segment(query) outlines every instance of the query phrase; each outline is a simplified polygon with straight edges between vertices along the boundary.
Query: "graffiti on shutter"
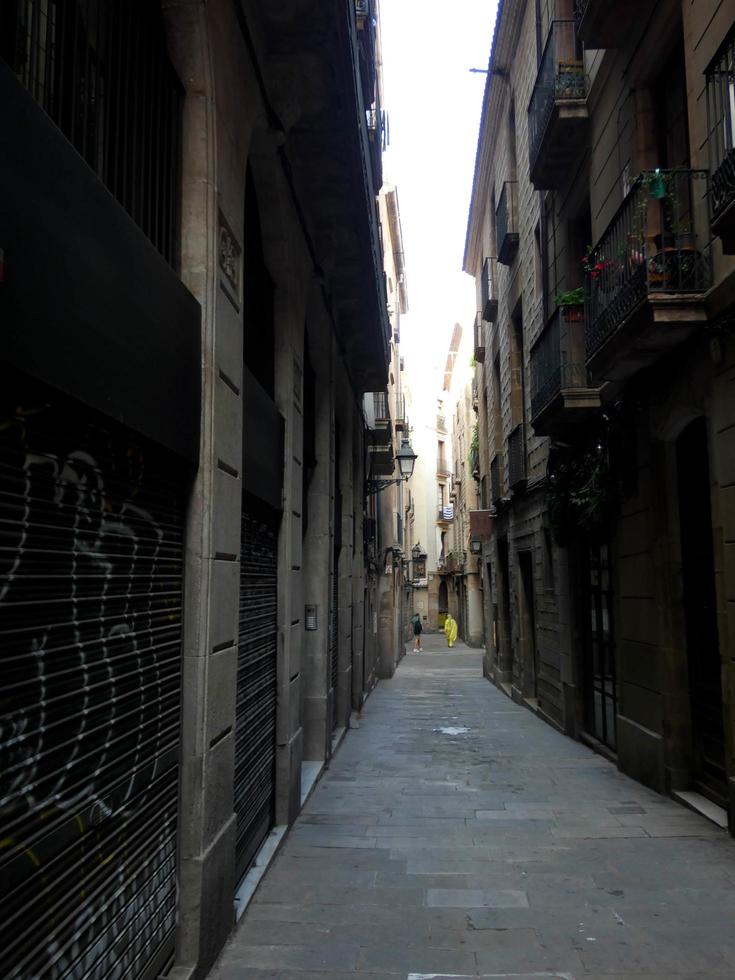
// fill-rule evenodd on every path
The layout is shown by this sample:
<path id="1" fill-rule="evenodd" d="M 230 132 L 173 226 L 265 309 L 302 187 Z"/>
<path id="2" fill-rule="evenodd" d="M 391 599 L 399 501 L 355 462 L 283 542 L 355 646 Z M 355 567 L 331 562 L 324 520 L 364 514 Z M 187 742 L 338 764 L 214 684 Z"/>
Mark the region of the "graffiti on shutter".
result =
<path id="1" fill-rule="evenodd" d="M 255 515 L 259 505 L 246 496 L 243 502 L 236 722 L 235 759 L 235 808 L 237 815 L 237 863 L 238 877 L 244 874 L 274 821 L 277 684 L 277 537 L 272 520 Z"/>
<path id="2" fill-rule="evenodd" d="M 0 937 L 3 977 L 11 979 L 106 977 L 147 978 L 159 971 L 172 953 L 177 900 L 176 849 L 180 704 L 183 508 L 179 471 L 171 458 L 109 422 L 26 380 L 5 372 L 0 380 L 0 642 L 3 672 L 0 702 L 0 875 L 4 913 Z"/>

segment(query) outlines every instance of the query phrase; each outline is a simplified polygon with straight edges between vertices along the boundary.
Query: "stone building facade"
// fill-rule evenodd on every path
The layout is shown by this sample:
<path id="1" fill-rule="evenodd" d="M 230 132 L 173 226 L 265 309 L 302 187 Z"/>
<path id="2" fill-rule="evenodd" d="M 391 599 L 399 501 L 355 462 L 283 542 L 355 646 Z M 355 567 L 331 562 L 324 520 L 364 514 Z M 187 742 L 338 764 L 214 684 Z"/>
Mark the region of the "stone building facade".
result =
<path id="1" fill-rule="evenodd" d="M 710 813 L 735 815 L 735 687 L 733 679 L 733 439 L 735 262 L 733 251 L 733 6 L 730 2 L 621 4 L 503 1 L 499 9 L 488 73 L 465 251 L 465 270 L 476 278 L 478 307 L 476 332 L 481 507 L 492 511 L 492 532 L 483 544 L 488 678 L 550 722 L 615 759 L 622 771 Z"/>
<path id="2" fill-rule="evenodd" d="M 451 611 L 458 624 L 459 635 L 469 646 L 480 646 L 484 641 L 482 578 L 482 558 L 476 552 L 471 533 L 471 512 L 479 510 L 479 484 L 472 466 L 473 441 L 478 428 L 472 396 L 472 385 L 465 378 L 466 372 L 460 355 L 457 384 L 453 384 L 452 399 L 454 406 L 452 426 L 452 469 L 451 498 L 454 509 L 451 550 L 445 565 L 453 598 Z M 461 356 L 466 352 L 461 347 Z"/>
<path id="3" fill-rule="evenodd" d="M 386 393 L 391 340 L 378 213 L 382 145 L 376 0 L 288 3 L 254 0 L 69 4 L 33 0 L 1 5 L 0 82 L 6 121 L 0 158 L 2 384 L 0 513 L 7 537 L 0 572 L 0 641 L 8 664 L 0 707 L 2 841 L 0 862 L 11 926 L 3 951 L 4 976 L 107 976 L 114 969 L 134 979 L 204 977 L 228 935 L 267 853 L 275 849 L 375 678 L 369 611 L 376 610 L 376 581 L 368 575 L 365 486 L 368 449 L 364 394 Z"/>

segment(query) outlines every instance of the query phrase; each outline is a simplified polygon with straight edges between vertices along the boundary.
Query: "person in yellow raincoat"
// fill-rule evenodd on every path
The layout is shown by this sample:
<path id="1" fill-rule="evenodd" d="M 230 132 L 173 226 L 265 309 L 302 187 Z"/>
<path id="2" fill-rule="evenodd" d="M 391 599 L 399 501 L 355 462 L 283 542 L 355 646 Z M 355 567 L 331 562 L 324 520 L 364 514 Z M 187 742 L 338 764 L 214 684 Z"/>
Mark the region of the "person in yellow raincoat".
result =
<path id="1" fill-rule="evenodd" d="M 444 626 L 444 630 L 449 648 L 453 646 L 457 638 L 458 632 L 457 627 L 457 623 L 449 613 L 447 613 Z"/>

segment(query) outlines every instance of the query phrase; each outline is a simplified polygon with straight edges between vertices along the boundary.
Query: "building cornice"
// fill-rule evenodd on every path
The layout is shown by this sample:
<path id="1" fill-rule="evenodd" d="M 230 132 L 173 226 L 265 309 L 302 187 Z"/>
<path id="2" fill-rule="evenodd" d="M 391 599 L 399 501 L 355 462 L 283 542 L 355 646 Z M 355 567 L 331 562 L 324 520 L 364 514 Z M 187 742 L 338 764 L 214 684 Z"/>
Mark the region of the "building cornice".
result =
<path id="1" fill-rule="evenodd" d="M 463 263 L 463 270 L 473 276 L 482 257 L 481 252 L 483 219 L 488 205 L 488 198 L 492 190 L 492 165 L 498 134 L 502 121 L 502 108 L 507 98 L 507 90 L 518 39 L 528 0 L 499 0 L 498 8 L 488 67 L 476 153 L 472 192 L 468 216 Z"/>

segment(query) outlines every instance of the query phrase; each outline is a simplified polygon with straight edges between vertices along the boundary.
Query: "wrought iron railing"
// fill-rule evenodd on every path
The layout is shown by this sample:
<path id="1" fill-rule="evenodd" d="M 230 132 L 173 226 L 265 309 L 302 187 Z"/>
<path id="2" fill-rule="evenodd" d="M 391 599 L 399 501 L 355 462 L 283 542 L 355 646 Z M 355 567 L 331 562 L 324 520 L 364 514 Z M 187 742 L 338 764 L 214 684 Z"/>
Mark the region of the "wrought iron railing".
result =
<path id="1" fill-rule="evenodd" d="M 454 504 L 446 504 L 438 508 L 437 517 L 437 521 L 442 522 L 451 522 L 454 518 Z"/>
<path id="2" fill-rule="evenodd" d="M 395 392 L 395 418 L 396 424 L 404 423 L 406 418 L 405 401 L 405 396 L 399 392 Z"/>
<path id="3" fill-rule="evenodd" d="M 496 238 L 498 253 L 497 261 L 507 265 L 511 263 L 518 246 L 518 231 L 516 197 L 517 181 L 504 181 L 496 209 Z"/>
<path id="4" fill-rule="evenodd" d="M 10 0 L 2 5 L 2 34 L 0 50 L 19 79 L 168 262 L 175 266 L 178 253 L 179 198 L 182 88 L 167 55 L 160 4 L 140 2 L 126 3 L 102 0 L 92 3 L 51 3 L 47 0 Z"/>
<path id="5" fill-rule="evenodd" d="M 539 68 L 528 111 L 529 137 L 529 155 L 532 167 L 538 154 L 543 136 L 556 103 L 586 99 L 586 79 L 581 45 L 577 38 L 574 20 L 554 20 L 551 25 Z"/>
<path id="6" fill-rule="evenodd" d="M 441 414 L 437 414 L 436 426 L 438 431 L 445 432 L 447 431 L 446 421 L 446 417 Z"/>
<path id="7" fill-rule="evenodd" d="M 712 277 L 707 208 L 708 174 L 702 170 L 644 171 L 636 180 L 597 245 L 587 254 L 584 263 L 587 274 L 586 353 L 588 358 L 596 353 L 634 309 L 652 293 L 672 294 L 701 293 L 710 286 Z"/>
<path id="8" fill-rule="evenodd" d="M 711 215 L 714 222 L 735 201 L 735 27 L 734 25 L 715 58 L 706 71 L 708 138 L 711 180 Z"/>
<path id="9" fill-rule="evenodd" d="M 486 257 L 483 264 L 481 283 L 481 315 L 484 320 L 488 322 L 495 322 L 498 307 L 497 286 L 497 277 L 496 258 L 492 257 Z"/>
<path id="10" fill-rule="evenodd" d="M 390 419 L 390 416 L 388 404 L 388 396 L 386 392 L 374 392 L 373 394 L 374 416 L 376 421 L 385 421 Z"/>
<path id="11" fill-rule="evenodd" d="M 509 488 L 514 489 L 525 483 L 527 473 L 526 464 L 525 425 L 521 423 L 510 433 L 507 442 Z"/>
<path id="12" fill-rule="evenodd" d="M 445 475 L 449 475 L 451 472 L 451 467 L 447 459 L 442 455 L 438 455 L 437 460 L 437 465 L 436 469 L 438 474 Z"/>
<path id="13" fill-rule="evenodd" d="M 490 464 L 490 476 L 491 498 L 492 503 L 495 504 L 502 499 L 503 493 L 501 467 L 501 460 L 499 455 L 495 455 Z"/>
<path id="14" fill-rule="evenodd" d="M 530 352 L 531 382 L 531 415 L 533 419 L 562 389 L 587 387 L 589 383 L 588 371 L 584 358 L 584 320 L 568 322 L 564 318 L 564 311 L 557 310 Z"/>

